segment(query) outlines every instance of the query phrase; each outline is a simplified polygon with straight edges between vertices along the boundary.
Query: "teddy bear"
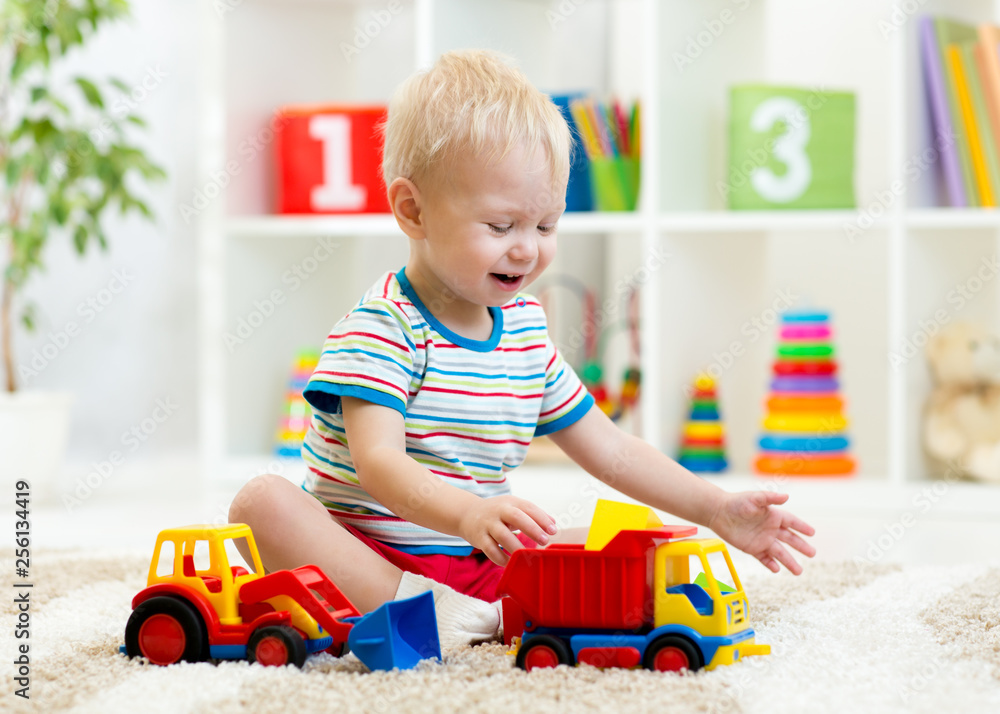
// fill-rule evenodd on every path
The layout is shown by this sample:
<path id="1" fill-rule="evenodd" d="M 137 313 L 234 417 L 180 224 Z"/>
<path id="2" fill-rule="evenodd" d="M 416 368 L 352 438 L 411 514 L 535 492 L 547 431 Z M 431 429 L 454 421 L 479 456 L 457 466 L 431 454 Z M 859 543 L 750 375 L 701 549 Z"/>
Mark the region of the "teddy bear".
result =
<path id="1" fill-rule="evenodd" d="M 980 481 L 1000 483 L 1000 338 L 981 325 L 969 322 L 957 322 L 945 326 L 928 341 L 926 353 L 933 380 L 933 387 L 925 408 L 923 422 L 923 440 L 926 451 L 939 467 L 962 477 Z"/>

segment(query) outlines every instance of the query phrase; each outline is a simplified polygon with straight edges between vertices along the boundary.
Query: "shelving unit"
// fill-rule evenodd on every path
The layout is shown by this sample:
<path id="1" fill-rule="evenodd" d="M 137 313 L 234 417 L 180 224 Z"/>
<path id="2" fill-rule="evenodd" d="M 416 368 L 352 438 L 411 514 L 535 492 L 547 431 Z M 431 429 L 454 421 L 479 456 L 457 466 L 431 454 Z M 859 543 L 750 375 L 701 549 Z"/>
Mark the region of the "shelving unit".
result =
<path id="1" fill-rule="evenodd" d="M 276 466 L 267 454 L 291 355 L 303 343 L 316 344 L 378 274 L 406 262 L 406 244 L 391 216 L 273 216 L 271 147 L 249 151 L 279 105 L 323 101 L 386 101 L 398 82 L 448 49 L 477 45 L 510 53 L 538 87 L 553 92 L 580 90 L 642 101 L 644 154 L 640 206 L 635 213 L 566 214 L 560 222 L 560 255 L 554 267 L 604 287 L 603 298 L 614 297 L 623 279 L 641 282 L 643 391 L 640 435 L 669 453 L 675 449 L 690 378 L 702 368 L 719 365 L 719 392 L 735 484 L 750 471 L 775 337 L 777 301 L 831 309 L 859 474 L 853 482 L 890 488 L 933 479 L 920 451 L 919 415 L 930 386 L 922 353 L 898 365 L 889 361 L 943 307 L 951 316 L 997 323 L 1000 291 L 993 280 L 956 313 L 946 300 L 949 288 L 997 251 L 1000 213 L 942 209 L 933 171 L 907 174 L 907 161 L 930 144 L 917 52 L 915 15 L 894 26 L 894 1 L 591 0 L 419 0 L 390 3 L 361 0 L 246 0 L 221 17 L 205 2 L 199 31 L 203 50 L 200 185 L 207 186 L 232 159 L 240 170 L 198 216 L 200 260 L 202 427 L 207 478 L 243 479 Z M 852 90 L 857 93 L 856 211 L 726 212 L 718 184 L 726 181 L 726 110 L 729 85 L 747 81 Z M 1000 20 L 1000 8 L 993 0 L 926 1 L 918 11 L 975 20 Z M 242 344 L 230 349 L 224 340 L 275 289 L 286 299 Z M 281 276 L 306 262 L 323 240 L 337 250 L 294 290 Z M 349 62 L 341 51 L 385 12 L 392 17 Z M 567 337 L 572 310 L 562 310 L 557 339 Z M 623 356 L 613 349 L 607 373 L 619 374 Z M 262 37 L 282 38 L 280 54 L 260 41 Z M 846 225 L 865 226 L 852 235 Z"/>

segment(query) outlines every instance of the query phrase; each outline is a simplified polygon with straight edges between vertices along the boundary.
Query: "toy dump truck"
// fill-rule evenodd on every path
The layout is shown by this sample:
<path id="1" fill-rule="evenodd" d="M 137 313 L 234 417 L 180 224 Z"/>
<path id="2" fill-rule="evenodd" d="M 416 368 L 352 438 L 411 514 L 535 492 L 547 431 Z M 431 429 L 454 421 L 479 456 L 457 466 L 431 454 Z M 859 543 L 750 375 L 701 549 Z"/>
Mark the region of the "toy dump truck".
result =
<path id="1" fill-rule="evenodd" d="M 246 659 L 266 665 L 303 665 L 308 654 L 325 650 L 338 657 L 346 645 L 371 669 L 411 668 L 424 657 L 441 657 L 432 595 L 428 592 L 409 599 L 387 603 L 364 617 L 318 567 L 311 565 L 265 574 L 250 527 L 243 524 L 201 525 L 163 530 L 158 536 L 145 588 L 132 599 L 133 611 L 126 625 L 124 652 L 132 657 L 145 656 L 152 664 L 167 665 L 183 660 L 193 662 L 209 659 Z M 238 541 L 253 572 L 241 566 L 230 566 L 226 545 L 236 549 Z"/>
<path id="2" fill-rule="evenodd" d="M 769 654 L 770 646 L 755 644 L 755 632 L 750 626 L 747 600 L 725 545 L 720 539 L 674 539 L 695 534 L 694 527 L 664 526 L 649 508 L 601 500 L 598 506 L 585 544 L 554 544 L 542 549 L 519 549 L 513 553 L 498 586 L 503 606 L 505 640 L 511 645 L 518 634 L 516 665 L 526 670 L 567 664 L 586 663 L 601 667 L 642 667 L 659 671 L 695 670 L 731 664 L 747 656 Z M 715 560 L 720 577 L 731 577 L 733 588 L 718 581 L 709 560 Z M 703 572 L 692 582 L 692 564 Z"/>

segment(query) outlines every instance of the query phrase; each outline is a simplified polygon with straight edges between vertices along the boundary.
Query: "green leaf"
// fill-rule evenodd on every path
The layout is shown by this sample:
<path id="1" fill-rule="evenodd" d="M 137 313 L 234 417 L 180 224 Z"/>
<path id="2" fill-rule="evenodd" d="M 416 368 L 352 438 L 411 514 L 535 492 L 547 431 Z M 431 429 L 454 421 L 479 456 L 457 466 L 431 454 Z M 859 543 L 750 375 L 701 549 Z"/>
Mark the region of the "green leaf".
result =
<path id="1" fill-rule="evenodd" d="M 104 109 L 104 104 L 102 96 L 96 86 L 90 81 L 82 77 L 77 77 L 73 80 L 80 88 L 88 102 L 93 106 L 100 109 Z"/>
<path id="2" fill-rule="evenodd" d="M 47 87 L 43 86 L 36 86 L 31 88 L 31 102 L 36 103 L 43 99 L 48 98 L 49 94 Z"/>
<path id="3" fill-rule="evenodd" d="M 86 227 L 81 224 L 76 227 L 73 236 L 73 242 L 77 252 L 79 255 L 83 255 L 85 251 L 89 233 Z"/>

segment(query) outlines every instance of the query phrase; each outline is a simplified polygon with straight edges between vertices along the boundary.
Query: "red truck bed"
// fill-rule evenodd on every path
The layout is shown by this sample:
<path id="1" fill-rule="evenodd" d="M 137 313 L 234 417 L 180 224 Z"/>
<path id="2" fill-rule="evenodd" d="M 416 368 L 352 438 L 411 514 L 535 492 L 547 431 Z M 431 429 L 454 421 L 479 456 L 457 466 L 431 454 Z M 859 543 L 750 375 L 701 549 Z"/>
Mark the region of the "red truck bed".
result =
<path id="1" fill-rule="evenodd" d="M 510 597 L 521 610 L 523 621 L 532 625 L 556 628 L 637 629 L 652 621 L 651 573 L 655 541 L 689 536 L 697 532 L 695 527 L 666 526 L 658 529 L 621 531 L 601 551 L 586 551 L 583 544 L 556 544 L 540 549 L 520 549 L 514 552 L 498 585 L 498 595 Z M 505 602 L 505 632 L 509 626 Z"/>

